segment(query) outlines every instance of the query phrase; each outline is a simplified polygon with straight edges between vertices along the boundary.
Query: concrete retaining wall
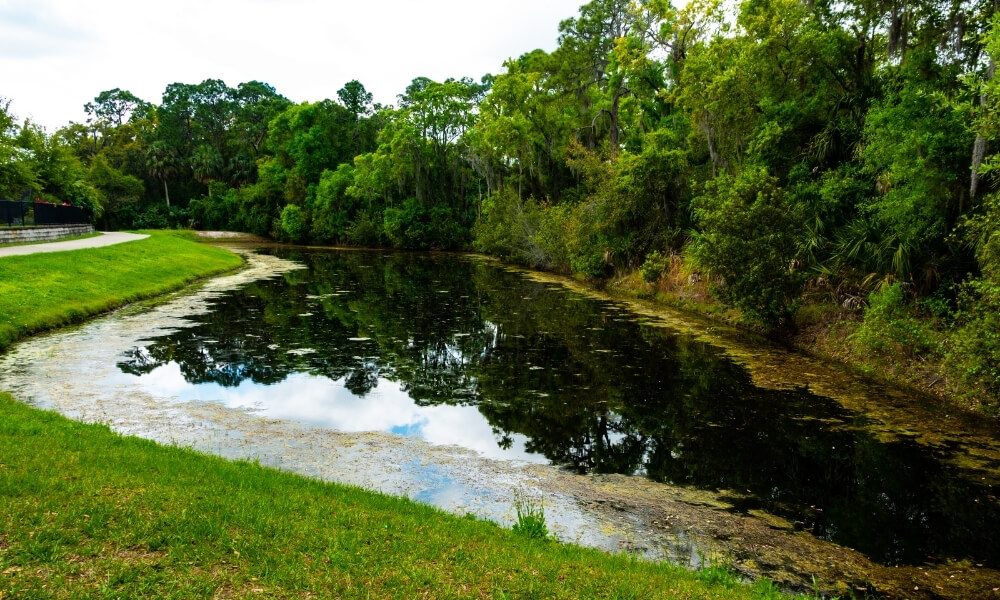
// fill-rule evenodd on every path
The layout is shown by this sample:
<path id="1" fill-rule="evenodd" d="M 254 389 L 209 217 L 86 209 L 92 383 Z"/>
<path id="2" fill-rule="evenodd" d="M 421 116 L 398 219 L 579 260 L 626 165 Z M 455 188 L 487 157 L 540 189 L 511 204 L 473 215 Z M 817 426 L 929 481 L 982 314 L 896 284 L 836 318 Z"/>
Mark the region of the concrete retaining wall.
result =
<path id="1" fill-rule="evenodd" d="M 51 241 L 65 238 L 91 234 L 95 231 L 93 225 L 66 225 L 64 226 L 52 226 L 29 228 L 6 229 L 0 228 L 0 244 Z"/>

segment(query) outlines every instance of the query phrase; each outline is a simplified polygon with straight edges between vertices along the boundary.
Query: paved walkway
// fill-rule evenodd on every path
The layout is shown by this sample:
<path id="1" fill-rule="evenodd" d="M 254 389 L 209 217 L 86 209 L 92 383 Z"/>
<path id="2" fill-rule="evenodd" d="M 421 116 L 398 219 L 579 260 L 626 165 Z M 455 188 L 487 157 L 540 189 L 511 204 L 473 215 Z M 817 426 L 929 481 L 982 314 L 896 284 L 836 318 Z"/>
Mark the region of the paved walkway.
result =
<path id="1" fill-rule="evenodd" d="M 24 255 L 39 253 L 56 252 L 89 248 L 94 248 L 114 245 L 126 242 L 140 240 L 149 237 L 148 235 L 126 233 L 122 232 L 109 232 L 98 236 L 75 240 L 18 246 L 0 247 L 0 257 Z"/>

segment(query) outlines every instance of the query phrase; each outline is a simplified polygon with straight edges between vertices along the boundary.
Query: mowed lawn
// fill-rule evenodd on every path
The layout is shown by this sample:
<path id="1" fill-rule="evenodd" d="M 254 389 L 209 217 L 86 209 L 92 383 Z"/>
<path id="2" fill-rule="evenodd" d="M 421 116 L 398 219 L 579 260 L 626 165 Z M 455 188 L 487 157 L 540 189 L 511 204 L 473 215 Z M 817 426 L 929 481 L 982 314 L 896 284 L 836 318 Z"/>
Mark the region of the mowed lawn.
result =
<path id="1" fill-rule="evenodd" d="M 243 263 L 240 257 L 224 249 L 199 243 L 186 232 L 143 232 L 152 235 L 147 239 L 101 248 L 0 258 L 0 350 L 17 340 L 36 332 L 69 324 L 132 302 L 178 289 L 197 279 L 235 269 Z"/>
<path id="2" fill-rule="evenodd" d="M 115 434 L 102 425 L 82 424 L 20 404 L 0 393 L 0 597 L 7 598 L 675 598 L 733 599 L 781 597 L 768 581 L 746 586 L 718 568 L 696 573 L 672 565 L 650 563 L 523 535 L 479 519 L 458 517 L 407 500 L 306 478 L 244 462 L 235 462 Z"/>

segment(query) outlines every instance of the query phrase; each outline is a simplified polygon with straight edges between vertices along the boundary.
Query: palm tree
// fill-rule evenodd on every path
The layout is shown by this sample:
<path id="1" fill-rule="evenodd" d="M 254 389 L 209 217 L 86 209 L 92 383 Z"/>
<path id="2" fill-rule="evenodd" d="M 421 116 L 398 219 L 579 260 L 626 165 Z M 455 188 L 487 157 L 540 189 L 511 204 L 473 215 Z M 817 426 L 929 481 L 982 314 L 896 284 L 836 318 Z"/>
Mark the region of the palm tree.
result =
<path id="1" fill-rule="evenodd" d="M 207 145 L 203 145 L 198 147 L 190 159 L 190 163 L 193 170 L 195 179 L 208 187 L 210 199 L 212 194 L 210 183 L 215 180 L 222 169 L 223 162 L 220 154 L 214 147 Z"/>
<path id="2" fill-rule="evenodd" d="M 238 187 L 246 184 L 251 178 L 253 167 L 253 161 L 249 155 L 243 151 L 232 158 L 229 163 L 230 181 Z"/>
<path id="3" fill-rule="evenodd" d="M 151 176 L 163 182 L 167 207 L 170 208 L 170 203 L 169 192 L 167 182 L 177 173 L 178 167 L 178 162 L 174 151 L 166 142 L 158 141 L 150 145 L 147 151 L 146 164 L 148 170 Z"/>

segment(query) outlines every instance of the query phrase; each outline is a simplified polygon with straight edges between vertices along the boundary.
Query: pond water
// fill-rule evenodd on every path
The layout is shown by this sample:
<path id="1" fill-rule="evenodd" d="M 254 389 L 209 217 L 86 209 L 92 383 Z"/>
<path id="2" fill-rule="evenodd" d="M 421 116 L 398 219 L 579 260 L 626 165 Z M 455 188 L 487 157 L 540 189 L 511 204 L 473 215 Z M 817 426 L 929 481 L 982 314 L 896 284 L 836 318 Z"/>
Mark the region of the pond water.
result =
<path id="1" fill-rule="evenodd" d="M 308 267 L 213 293 L 204 307 L 126 347 L 114 348 L 114 368 L 99 378 L 99 387 L 138 389 L 159 406 L 213 406 L 318 430 L 346 433 L 379 432 L 443 449 L 461 448 L 478 459 L 530 466 L 553 465 L 573 475 L 621 474 L 673 487 L 710 492 L 726 513 L 775 516 L 792 535 L 810 535 L 856 551 L 878 566 L 961 565 L 990 571 L 1000 568 L 1000 505 L 995 494 L 1000 481 L 1000 432 L 987 420 L 975 420 L 975 435 L 935 437 L 933 441 L 911 430 L 887 432 L 882 418 L 801 386 L 759 387 L 750 370 L 718 346 L 628 310 L 623 304 L 583 295 L 474 257 L 373 252 L 278 250 L 278 254 Z M 448 496 L 448 485 L 430 485 L 410 496 L 440 504 L 434 494 Z M 434 478 L 438 467 L 416 458 L 423 477 Z M 562 516 L 585 529 L 596 527 L 584 516 Z M 942 412 L 937 427 L 949 429 Z"/>

